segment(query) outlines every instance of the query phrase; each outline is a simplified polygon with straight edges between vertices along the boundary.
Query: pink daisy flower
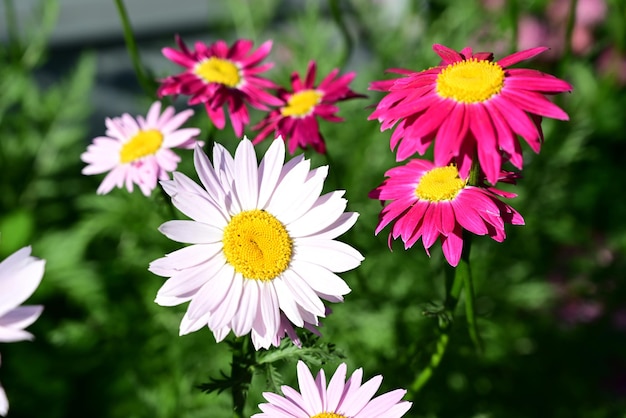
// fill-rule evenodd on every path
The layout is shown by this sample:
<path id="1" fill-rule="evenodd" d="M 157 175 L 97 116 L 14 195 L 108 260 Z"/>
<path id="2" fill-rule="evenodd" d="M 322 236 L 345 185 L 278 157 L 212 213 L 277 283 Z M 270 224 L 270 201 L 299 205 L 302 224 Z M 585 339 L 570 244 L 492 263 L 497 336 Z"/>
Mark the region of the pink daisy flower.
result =
<path id="1" fill-rule="evenodd" d="M 329 312 L 323 301 L 341 302 L 351 288 L 336 274 L 356 268 L 364 258 L 352 247 L 335 239 L 349 229 L 356 221 L 358 213 L 345 212 L 347 201 L 343 198 L 344 190 L 321 194 L 328 166 L 310 170 L 310 161 L 300 155 L 285 163 L 285 143 L 280 138 L 273 141 L 259 164 L 252 143 L 244 137 L 233 156 L 221 144 L 214 144 L 213 164 L 198 146 L 195 150 L 194 162 L 202 187 L 181 173 L 175 172 L 171 181 L 160 182 L 171 197 L 173 205 L 192 220 L 169 220 L 158 229 L 167 237 L 178 242 L 192 244 L 152 262 L 148 270 L 168 279 L 158 291 L 155 302 L 165 307 L 190 302 L 180 325 L 180 335 L 196 331 L 206 326 L 212 330 L 217 341 L 222 341 L 231 331 L 237 336 L 250 335 L 256 349 L 277 346 L 285 334 L 298 343 L 293 326 L 307 328 L 315 332 L 321 318 Z"/>
<path id="2" fill-rule="evenodd" d="M 0 262 L 0 342 L 14 342 L 34 339 L 33 335 L 23 329 L 32 324 L 40 315 L 43 309 L 41 305 L 19 306 L 32 295 L 39 285 L 44 273 L 45 261 L 31 256 L 31 247 L 24 247 Z M 0 386 L 0 415 L 5 416 L 9 408 L 8 400 L 2 386 Z"/>
<path id="3" fill-rule="evenodd" d="M 145 196 L 149 196 L 157 184 L 157 180 L 168 180 L 168 173 L 176 169 L 180 159 L 170 148 L 192 148 L 197 143 L 194 139 L 201 131 L 196 128 L 178 129 L 194 112 L 189 109 L 175 115 L 174 107 L 167 107 L 161 115 L 161 103 L 156 101 L 151 106 L 145 119 L 141 116 L 134 118 L 127 114 L 113 118 L 106 118 L 106 136 L 96 137 L 81 156 L 81 160 L 88 164 L 81 172 L 86 175 L 108 173 L 97 190 L 97 194 L 106 194 L 116 187 L 120 188 L 125 185 L 129 192 L 133 192 L 133 184 L 137 185 Z"/>
<path id="4" fill-rule="evenodd" d="M 257 75 L 272 68 L 272 63 L 258 65 L 271 51 L 272 41 L 265 42 L 256 50 L 250 53 L 254 42 L 247 40 L 238 40 L 229 48 L 225 42 L 220 40 L 208 46 L 201 42 L 196 42 L 194 50 L 189 50 L 180 37 L 176 35 L 176 41 L 181 51 L 167 47 L 162 50 L 163 56 L 186 69 L 182 74 L 170 76 L 162 80 L 158 92 L 159 97 L 180 94 L 191 96 L 188 105 L 204 104 L 209 117 L 218 129 L 224 129 L 225 123 L 224 104 L 228 107 L 231 122 L 236 136 L 241 137 L 245 126 L 249 123 L 249 113 L 245 102 L 258 109 L 267 110 L 266 104 L 280 105 L 281 101 L 264 90 L 277 87 L 273 82 Z"/>
<path id="5" fill-rule="evenodd" d="M 463 246 L 463 229 L 478 235 L 488 235 L 497 242 L 501 242 L 506 238 L 504 224 L 524 225 L 524 221 L 521 215 L 510 206 L 502 202 L 499 197 L 513 198 L 515 194 L 489 187 L 468 186 L 466 177 L 461 176 L 455 165 L 439 166 L 427 160 L 412 159 L 406 165 L 393 168 L 384 173 L 387 179 L 369 194 L 370 198 L 389 201 L 380 213 L 380 220 L 375 232 L 377 234 L 387 225 L 395 221 L 389 236 L 389 240 L 401 237 L 406 249 L 410 248 L 421 238 L 427 254 L 430 255 L 429 249 L 439 237 L 444 255 L 449 264 L 456 266 L 459 262 Z M 510 173 L 502 172 L 499 179 L 505 182 L 513 182 L 515 176 Z"/>
<path id="6" fill-rule="evenodd" d="M 397 389 L 373 398 L 382 383 L 382 376 L 378 375 L 362 384 L 363 370 L 358 368 L 346 382 L 347 367 L 345 363 L 340 364 L 327 386 L 324 370 L 322 368 L 315 379 L 305 364 L 300 360 L 297 365 L 298 381 L 300 392 L 286 385 L 281 387 L 284 396 L 268 392 L 263 393 L 264 398 L 269 402 L 258 405 L 263 412 L 255 414 L 251 418 L 393 418 L 400 418 L 410 409 L 412 403 L 407 401 L 401 401 L 407 390 Z"/>
<path id="7" fill-rule="evenodd" d="M 300 77 L 296 71 L 291 75 L 292 92 L 280 87 L 277 94 L 281 102 L 280 107 L 270 112 L 263 120 L 253 127 L 253 130 L 261 130 L 253 140 L 254 145 L 260 142 L 273 132 L 275 137 L 281 136 L 288 144 L 288 150 L 292 155 L 298 147 L 304 149 L 310 145 L 316 152 L 324 154 L 326 150 L 325 143 L 320 131 L 318 123 L 318 117 L 331 122 L 339 122 L 344 120 L 336 115 L 339 110 L 335 103 L 341 101 L 364 96 L 354 92 L 347 86 L 357 74 L 353 72 L 337 77 L 339 70 L 335 69 L 315 88 L 316 68 L 316 63 L 310 61 L 304 81 Z"/>
<path id="8" fill-rule="evenodd" d="M 542 116 L 568 121 L 568 115 L 561 109 L 546 98 L 544 94 L 553 94 L 572 90 L 570 84 L 553 76 L 531 69 L 507 68 L 512 65 L 535 56 L 548 49 L 542 46 L 515 53 L 494 62 L 493 54 L 482 52 L 473 54 L 471 48 L 465 48 L 460 53 L 437 43 L 432 49 L 444 60 L 441 65 L 421 72 L 399 69 L 389 71 L 405 75 L 397 79 L 373 82 L 369 89 L 389 92 L 379 103 L 368 119 L 377 119 L 382 123 L 381 130 L 386 130 L 397 124 L 390 140 L 391 149 L 397 148 L 397 161 L 404 160 L 417 152 L 422 156 L 435 138 L 434 155 L 436 165 L 446 165 L 454 159 L 457 163 L 462 176 L 468 175 L 475 154 L 489 182 L 496 184 L 503 162 L 510 160 L 512 164 L 521 169 L 523 162 L 522 150 L 515 136 L 520 135 L 535 152 L 539 152 L 543 137 L 540 123 Z"/>

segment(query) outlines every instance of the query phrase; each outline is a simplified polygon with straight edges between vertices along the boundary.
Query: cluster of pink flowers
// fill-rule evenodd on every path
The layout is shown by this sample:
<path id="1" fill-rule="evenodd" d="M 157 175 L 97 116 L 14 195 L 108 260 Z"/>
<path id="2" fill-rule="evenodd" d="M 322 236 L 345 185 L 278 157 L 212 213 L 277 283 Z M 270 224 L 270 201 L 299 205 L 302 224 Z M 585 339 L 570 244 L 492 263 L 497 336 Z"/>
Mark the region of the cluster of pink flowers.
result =
<path id="1" fill-rule="evenodd" d="M 370 193 L 370 197 L 385 203 L 376 233 L 394 221 L 388 240 L 401 238 L 406 248 L 411 248 L 421 237 L 426 253 L 439 238 L 446 260 L 455 267 L 461 258 L 465 231 L 502 241 L 505 237 L 504 224 L 522 225 L 523 217 L 499 198 L 511 198 L 516 195 L 494 188 L 498 182 L 514 182 L 516 175 L 504 169 L 508 162 L 519 169 L 523 168 L 523 153 L 518 137 L 523 138 L 533 151 L 539 152 L 543 137 L 541 122 L 543 116 L 567 121 L 568 115 L 544 96 L 572 90 L 570 84 L 553 76 L 535 70 L 509 67 L 544 52 L 548 48 L 538 47 L 524 50 L 495 61 L 491 52 L 474 53 L 470 47 L 458 52 L 442 45 L 434 45 L 433 49 L 443 61 L 438 66 L 419 72 L 403 69 L 388 70 L 403 75 L 399 78 L 373 82 L 369 89 L 387 92 L 369 118 L 380 121 L 382 130 L 393 128 L 390 145 L 396 152 L 396 161 L 403 161 L 417 153 L 423 155 L 433 143 L 434 162 L 412 158 L 406 165 L 387 170 L 385 181 Z"/>
<path id="2" fill-rule="evenodd" d="M 311 148 L 320 153 L 326 153 L 325 142 L 318 123 L 318 118 L 333 122 L 339 122 L 337 102 L 364 96 L 351 91 L 349 84 L 355 76 L 353 72 L 338 76 L 339 70 L 335 69 L 316 85 L 316 63 L 311 61 L 303 81 L 296 71 L 291 76 L 291 89 L 282 87 L 259 75 L 272 68 L 273 63 L 261 63 L 270 53 L 272 42 L 267 41 L 254 51 L 251 40 L 238 40 L 230 47 L 221 39 L 209 45 L 197 41 L 193 49 L 189 49 L 181 38 L 176 36 L 178 48 L 164 47 L 163 56 L 185 69 L 182 73 L 169 76 L 161 80 L 157 93 L 158 97 L 188 95 L 188 106 L 203 104 L 209 118 L 217 129 L 224 129 L 228 118 L 236 136 L 241 138 L 250 121 L 249 106 L 267 112 L 267 116 L 250 128 L 258 132 L 253 140 L 255 144 L 270 136 L 286 141 L 291 155 L 299 148 Z M 126 187 L 130 193 L 136 184 L 146 196 L 156 188 L 158 180 L 168 180 L 168 174 L 176 169 L 180 158 L 171 148 L 193 148 L 200 130 L 196 128 L 179 129 L 194 113 L 190 108 L 176 115 L 173 107 L 167 107 L 161 115 L 161 104 L 157 101 L 151 107 L 145 119 L 140 116 L 134 118 L 127 114 L 106 120 L 106 136 L 96 137 L 81 158 L 88 165 L 82 170 L 85 175 L 108 173 L 97 190 L 98 194 L 106 194 L 116 187 Z"/>
<path id="3" fill-rule="evenodd" d="M 202 149 L 203 142 L 198 140 L 199 128 L 180 128 L 194 113 L 189 109 L 177 114 L 172 106 L 162 112 L 159 100 L 152 105 L 146 117 L 125 115 L 106 120 L 106 136 L 97 137 L 82 156 L 85 175 L 108 173 L 96 192 L 106 194 L 114 187 L 126 187 L 131 193 L 135 184 L 147 197 L 160 184 L 174 206 L 191 219 L 167 221 L 158 229 L 169 238 L 188 245 L 151 262 L 148 270 L 167 279 L 156 295 L 155 302 L 166 307 L 188 302 L 188 308 L 180 324 L 181 336 L 208 326 L 219 343 L 231 333 L 238 337 L 249 334 L 255 349 L 278 347 L 285 335 L 300 347 L 301 343 L 295 328 L 305 328 L 318 335 L 319 319 L 332 312 L 323 301 L 340 302 L 351 289 L 337 274 L 358 267 L 364 258 L 356 249 L 335 239 L 354 225 L 359 213 L 345 211 L 347 203 L 342 190 L 321 194 L 328 167 L 310 169 L 310 162 L 302 154 L 285 163 L 285 148 L 292 154 L 299 148 L 325 153 L 326 147 L 318 122 L 320 118 L 334 123 L 341 121 L 336 103 L 361 96 L 348 88 L 356 73 L 340 74 L 336 68 L 316 85 L 316 63 L 311 61 L 303 79 L 297 72 L 292 73 L 290 89 L 281 87 L 259 75 L 272 67 L 272 63 L 260 64 L 270 52 L 272 42 L 266 42 L 254 51 L 252 41 L 238 40 L 230 47 L 222 40 L 208 46 L 198 41 L 192 50 L 177 36 L 177 48 L 163 48 L 164 56 L 185 69 L 183 73 L 163 78 L 157 93 L 159 97 L 185 95 L 189 105 L 203 104 L 210 121 L 219 129 L 226 127 L 227 113 L 236 136 L 241 137 L 250 121 L 249 106 L 269 113 L 251 129 L 259 132 L 251 142 L 244 136 L 233 156 L 219 143 L 214 143 L 212 162 Z M 382 380 L 379 375 L 361 385 L 362 370 L 358 370 L 346 382 L 346 364 L 340 365 L 327 387 L 323 369 L 315 380 L 304 364 L 297 367 L 301 393 L 283 385 L 284 398 L 270 393 L 263 394 L 269 402 L 259 406 L 264 412 L 255 416 L 319 416 L 400 418 L 412 404 L 401 400 L 406 391 L 399 389 L 372 399 Z M 194 163 L 200 185 L 176 170 L 180 158 L 172 148 L 194 148 Z M 275 137 L 262 160 L 258 163 L 254 146 L 270 136 Z"/>

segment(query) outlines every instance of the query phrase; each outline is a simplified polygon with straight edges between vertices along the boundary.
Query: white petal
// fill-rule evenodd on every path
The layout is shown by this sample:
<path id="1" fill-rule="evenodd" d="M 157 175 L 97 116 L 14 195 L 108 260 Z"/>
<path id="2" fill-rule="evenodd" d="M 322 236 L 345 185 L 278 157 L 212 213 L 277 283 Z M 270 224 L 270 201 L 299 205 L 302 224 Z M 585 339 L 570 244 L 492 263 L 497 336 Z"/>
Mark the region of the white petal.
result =
<path id="1" fill-rule="evenodd" d="M 304 322 L 299 312 L 298 305 L 297 305 L 291 292 L 284 282 L 283 276 L 279 276 L 272 281 L 278 298 L 280 309 L 293 324 L 299 327 L 304 327 Z"/>
<path id="2" fill-rule="evenodd" d="M 222 248 L 222 243 L 216 243 L 212 244 L 199 244 L 187 246 L 168 254 L 163 257 L 153 261 L 149 265 L 148 270 L 157 275 L 164 277 L 169 277 L 177 271 L 187 269 L 201 264 L 207 261 L 217 254 Z"/>
<path id="3" fill-rule="evenodd" d="M 347 367 L 345 363 L 341 363 L 333 375 L 328 385 L 327 390 L 328 395 L 326 409 L 324 410 L 331 411 L 336 411 L 338 407 L 344 391 L 346 376 Z"/>
<path id="4" fill-rule="evenodd" d="M 207 244 L 220 242 L 223 237 L 223 230 L 214 226 L 199 222 L 187 220 L 173 220 L 166 222 L 159 227 L 159 231 L 172 240 L 183 243 L 198 244 Z"/>
<path id="5" fill-rule="evenodd" d="M 241 302 L 238 309 L 231 322 L 232 330 L 236 336 L 242 336 L 249 333 L 251 331 L 254 320 L 259 315 L 260 293 L 259 285 L 256 280 L 243 279 L 243 288 L 241 298 Z"/>
<path id="6" fill-rule="evenodd" d="M 342 191 L 331 192 L 319 197 L 313 207 L 306 214 L 290 224 L 286 225 L 291 237 L 301 237 L 317 233 L 330 225 L 340 217 L 346 208 L 347 201 L 341 197 L 345 193 Z"/>
<path id="7" fill-rule="evenodd" d="M 230 324 L 233 317 L 239 308 L 243 286 L 243 278 L 240 273 L 235 273 L 234 270 L 228 263 L 225 267 L 230 267 L 232 270 L 228 273 L 233 275 L 232 284 L 224 299 L 216 308 L 209 324 L 210 328 L 213 330 L 218 329 Z"/>
<path id="8" fill-rule="evenodd" d="M 185 335 L 198 330 L 207 325 L 211 315 L 211 312 L 207 312 L 202 316 L 195 318 L 190 318 L 188 309 L 181 321 L 179 332 L 179 336 Z"/>
<path id="9" fill-rule="evenodd" d="M 222 229 L 227 225 L 229 218 L 222 208 L 199 195 L 187 191 L 179 190 L 172 198 L 172 202 L 176 208 L 191 219 L 207 224 L 213 225 Z"/>
<path id="10" fill-rule="evenodd" d="M 351 228 L 355 223 L 358 218 L 359 214 L 355 212 L 347 212 L 340 215 L 338 219 L 330 225 L 308 236 L 311 238 L 322 239 L 333 239 L 341 235 Z"/>
<path id="11" fill-rule="evenodd" d="M 382 376 L 377 375 L 363 384 L 358 390 L 350 394 L 349 399 L 347 396 L 342 404 L 342 414 L 348 416 L 355 416 L 363 409 L 372 398 L 382 383 Z"/>
<path id="12" fill-rule="evenodd" d="M 324 304 L 311 287 L 295 272 L 290 269 L 283 271 L 282 275 L 284 279 L 284 282 L 289 289 L 295 300 L 302 308 L 316 316 L 324 316 L 325 310 Z"/>
<path id="13" fill-rule="evenodd" d="M 254 328 L 260 331 L 261 327 L 255 325 L 262 322 L 265 337 L 271 339 L 277 334 L 280 322 L 280 311 L 277 293 L 272 283 L 262 283 L 260 287 L 261 292 L 260 295 L 260 318 L 256 319 Z"/>
<path id="14" fill-rule="evenodd" d="M 162 287 L 158 290 L 155 302 L 161 305 L 160 300 L 164 298 L 176 298 L 187 299 L 190 297 L 195 297 L 201 288 L 218 274 L 226 261 L 221 257 L 216 257 L 209 261 L 198 266 L 185 269 L 176 273 L 162 285 Z"/>
<path id="15" fill-rule="evenodd" d="M 306 365 L 300 360 L 297 365 L 297 374 L 299 387 L 304 403 L 305 410 L 311 416 L 318 414 L 323 411 L 323 408 L 319 393 L 312 375 Z"/>
<path id="16" fill-rule="evenodd" d="M 330 295 L 338 295 L 342 296 L 350 292 L 351 290 L 344 280 L 327 269 L 318 265 L 304 261 L 300 261 L 292 260 L 292 269 L 314 290 L 319 293 Z"/>
<path id="17" fill-rule="evenodd" d="M 318 199 L 322 191 L 323 185 L 328 172 L 328 167 L 324 166 L 314 170 L 309 173 L 309 179 L 303 184 L 292 189 L 290 199 L 276 214 L 283 224 L 288 224 L 299 218 L 309 211 Z"/>
<path id="18" fill-rule="evenodd" d="M 192 319 L 199 317 L 204 316 L 206 312 L 214 312 L 227 298 L 227 296 L 233 286 L 235 280 L 232 268 L 229 264 L 224 264 L 213 276 L 213 277 L 204 284 L 193 297 L 188 308 L 189 317 Z M 210 327 L 213 330 L 217 327 Z"/>
<path id="19" fill-rule="evenodd" d="M 216 202 L 223 202 L 225 193 L 215 173 L 213 166 L 199 144 L 195 146 L 194 153 L 194 164 L 199 178 L 210 197 Z"/>
<path id="20" fill-rule="evenodd" d="M 5 416 L 7 415 L 9 409 L 9 405 L 7 397 L 5 392 L 1 385 L 0 386 L 0 415 Z"/>
<path id="21" fill-rule="evenodd" d="M 43 276 L 45 267 L 45 260 L 41 260 L 30 256 L 31 251 L 31 247 L 27 246 L 17 251 L 0 263 L 0 316 L 19 305 L 32 295 L 39 285 Z"/>
<path id="22" fill-rule="evenodd" d="M 13 342 L 25 340 L 32 340 L 32 334 L 22 331 L 22 330 L 32 324 L 40 315 L 43 310 L 43 306 L 38 305 L 34 306 L 20 306 L 4 314 L 0 319 L 0 342 Z"/>
<path id="23" fill-rule="evenodd" d="M 234 160 L 234 183 L 239 202 L 241 203 L 241 210 L 250 210 L 257 208 L 259 182 L 258 181 L 258 172 L 257 161 L 254 147 L 248 139 L 243 139 L 237 148 Z"/>
<path id="24" fill-rule="evenodd" d="M 310 160 L 302 160 L 287 172 L 283 171 L 283 176 L 276 188 L 266 208 L 268 212 L 270 212 L 275 215 L 278 219 L 282 219 L 281 215 L 288 211 L 293 199 L 295 193 L 301 189 L 309 173 L 310 165 Z"/>
<path id="25" fill-rule="evenodd" d="M 262 160 L 259 166 L 260 183 L 259 187 L 258 208 L 265 209 L 268 201 L 275 189 L 283 167 L 285 156 L 285 152 L 284 141 L 279 138 L 273 141 Z"/>
<path id="26" fill-rule="evenodd" d="M 358 267 L 364 258 L 358 251 L 349 245 L 339 241 L 331 240 L 325 240 L 313 238 L 297 238 L 294 243 L 294 249 L 293 260 L 299 260 L 304 261 L 322 266 L 333 272 L 344 272 Z"/>

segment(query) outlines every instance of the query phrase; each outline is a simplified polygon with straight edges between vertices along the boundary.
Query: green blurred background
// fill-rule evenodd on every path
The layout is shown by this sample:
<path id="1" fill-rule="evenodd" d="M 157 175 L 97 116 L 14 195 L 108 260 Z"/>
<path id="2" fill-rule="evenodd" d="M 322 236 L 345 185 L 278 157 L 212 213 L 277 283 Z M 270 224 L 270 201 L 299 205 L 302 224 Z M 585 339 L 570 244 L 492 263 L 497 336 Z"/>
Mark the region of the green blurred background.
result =
<path id="1" fill-rule="evenodd" d="M 486 350 L 477 355 L 468 336 L 462 305 L 457 311 L 448 351 L 432 379 L 414 398 L 409 417 L 626 417 L 626 232 L 624 187 L 626 144 L 626 7 L 621 0 L 536 1 L 396 0 L 346 0 L 336 2 L 352 43 L 349 49 L 327 3 L 314 0 L 225 0 L 188 3 L 207 13 L 178 16 L 184 8 L 168 2 L 127 1 L 145 66 L 158 78 L 179 71 L 159 53 L 161 47 L 172 46 L 175 32 L 188 42 L 247 37 L 259 43 L 273 38 L 271 79 L 286 86 L 291 72 L 304 72 L 309 59 L 318 61 L 318 81 L 333 68 L 358 72 L 351 88 L 369 97 L 339 104 L 344 124 L 321 123 L 330 158 L 306 152 L 315 166 L 331 164 L 326 190 L 345 189 L 350 209 L 361 214 L 356 226 L 342 237 L 366 256 L 361 268 L 342 275 L 353 290 L 323 323 L 323 342 L 332 342 L 352 370 L 363 366 L 366 377 L 384 374 L 384 390 L 409 386 L 432 352 L 438 324 L 423 311 L 443 303 L 445 263 L 437 243 L 429 260 L 419 244 L 407 252 L 397 242 L 389 252 L 386 232 L 373 236 L 380 205 L 366 194 L 381 182 L 386 170 L 396 165 L 388 143 L 390 131 L 380 132 L 378 123 L 366 119 L 382 94 L 367 91 L 369 82 L 390 77 L 383 72 L 392 66 L 422 70 L 439 63 L 431 44 L 441 43 L 458 50 L 466 46 L 495 52 L 497 59 L 517 49 L 545 45 L 552 49 L 525 66 L 540 69 L 570 81 L 575 91 L 555 99 L 570 114 L 570 122 L 544 121 L 546 141 L 539 156 L 525 146 L 523 179 L 512 190 L 520 195 L 509 202 L 525 217 L 526 226 L 507 228 L 508 239 L 501 245 L 483 236 L 475 239 L 471 250 L 479 328 Z M 152 302 L 164 279 L 147 272 L 147 263 L 179 247 L 161 235 L 156 228 L 171 216 L 158 190 L 149 198 L 117 189 L 102 197 L 94 193 L 103 176 L 82 177 L 80 155 L 93 137 L 104 133 L 104 116 L 145 113 L 151 101 L 134 76 L 112 2 L 93 2 L 113 16 L 111 27 L 87 24 L 107 20 L 93 8 L 68 9 L 70 1 L 42 0 L 29 9 L 5 0 L 0 38 L 0 260 L 24 245 L 33 244 L 33 254 L 47 260 L 45 279 L 28 303 L 46 305 L 41 318 L 28 329 L 36 335 L 36 341 L 1 345 L 0 379 L 9 397 L 11 418 L 26 417 L 231 417 L 230 396 L 203 393 L 196 387 L 229 368 L 229 346 L 216 343 L 208 328 L 180 338 L 177 329 L 186 307 L 162 308 Z M 261 374 L 254 378 L 246 411 L 253 415 L 267 383 Z M 295 361 L 278 362 L 286 383 L 294 386 Z M 215 137 L 232 151 L 238 142 L 229 126 Z M 202 107 L 198 107 L 192 123 L 207 133 L 210 125 Z M 178 170 L 193 176 L 190 151 L 180 151 L 183 161 Z M 568 19 L 576 2 L 579 16 Z M 326 364 L 331 373 L 340 360 Z M 264 115 L 254 112 L 253 123 Z"/>

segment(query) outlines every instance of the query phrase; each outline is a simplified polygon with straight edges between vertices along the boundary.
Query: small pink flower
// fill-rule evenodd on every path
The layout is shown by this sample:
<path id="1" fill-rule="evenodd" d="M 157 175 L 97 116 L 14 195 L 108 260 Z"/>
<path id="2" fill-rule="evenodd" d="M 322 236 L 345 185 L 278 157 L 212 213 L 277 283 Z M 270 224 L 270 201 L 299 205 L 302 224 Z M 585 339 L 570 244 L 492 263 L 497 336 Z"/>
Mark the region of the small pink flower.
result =
<path id="1" fill-rule="evenodd" d="M 45 261 L 31 256 L 31 247 L 24 247 L 13 254 L 0 263 L 0 342 L 16 342 L 26 340 L 31 340 L 35 337 L 23 329 L 32 324 L 40 315 L 43 309 L 41 305 L 19 306 L 32 295 L 39 285 L 44 273 Z M 8 413 L 9 404 L 2 386 L 0 386 L 0 415 L 4 416 Z"/>
<path id="2" fill-rule="evenodd" d="M 385 173 L 387 179 L 369 194 L 370 198 L 388 202 L 380 214 L 380 220 L 375 232 L 377 234 L 385 227 L 395 221 L 388 240 L 401 238 L 405 245 L 405 249 L 412 247 L 420 238 L 427 253 L 436 240 L 440 238 L 444 255 L 450 265 L 456 266 L 460 259 L 463 246 L 463 229 L 478 235 L 487 235 L 499 243 L 505 239 L 504 223 L 523 225 L 524 221 L 521 215 L 510 206 L 499 199 L 500 196 L 510 198 L 516 195 L 490 187 L 485 188 L 467 185 L 467 179 L 461 176 L 454 165 L 438 166 L 427 160 L 413 159 L 403 166 L 392 168 Z M 502 172 L 499 179 L 509 183 L 512 177 L 509 173 Z"/>
<path id="3" fill-rule="evenodd" d="M 543 136 L 540 124 L 541 117 L 548 117 L 564 120 L 568 120 L 567 114 L 543 95 L 572 90 L 571 84 L 552 76 L 535 70 L 508 67 L 544 52 L 548 48 L 540 47 L 518 52 L 494 62 L 492 53 L 481 52 L 473 54 L 471 48 L 465 48 L 460 53 L 442 45 L 434 45 L 433 50 L 444 60 L 441 65 L 421 72 L 399 69 L 388 70 L 404 75 L 400 78 L 371 83 L 370 89 L 388 92 L 369 117 L 382 123 L 381 130 L 386 130 L 396 125 L 390 141 L 391 149 L 397 148 L 396 160 L 405 160 L 417 152 L 422 156 L 433 141 L 435 163 L 441 166 L 455 160 L 463 177 L 467 176 L 476 153 L 481 167 L 492 185 L 498 180 L 503 162 L 509 161 L 521 170 L 523 162 L 522 151 L 516 135 L 523 137 L 535 152 L 539 152 Z"/>
<path id="4" fill-rule="evenodd" d="M 255 414 L 252 418 L 365 418 L 401 418 L 410 408 L 413 403 L 406 401 L 400 401 L 407 391 L 400 388 L 373 398 L 382 382 L 382 376 L 378 375 L 362 384 L 363 370 L 358 368 L 350 378 L 346 380 L 347 367 L 345 363 L 340 364 L 327 385 L 325 373 L 322 368 L 315 379 L 305 364 L 300 360 L 297 365 L 298 380 L 300 392 L 286 385 L 282 387 L 283 396 L 269 392 L 263 393 L 264 398 L 269 402 L 258 405 L 263 412 Z"/>
<path id="5" fill-rule="evenodd" d="M 162 49 L 163 55 L 186 70 L 181 74 L 170 76 L 162 80 L 158 93 L 159 97 L 181 94 L 191 96 L 188 105 L 204 104 L 209 117 L 218 129 L 224 129 L 225 123 L 224 104 L 228 108 L 232 125 L 236 136 L 241 138 L 245 125 L 249 124 L 249 114 L 246 103 L 258 109 L 267 110 L 266 105 L 280 105 L 281 101 L 264 90 L 277 87 L 272 82 L 257 75 L 272 68 L 272 63 L 258 65 L 262 60 L 266 58 L 272 47 L 272 41 L 265 42 L 256 50 L 250 53 L 254 42 L 247 40 L 238 40 L 229 48 L 225 42 L 221 40 L 209 45 L 196 41 L 195 50 L 189 50 L 180 37 L 176 35 L 176 41 L 181 51 L 167 47 Z"/>
<path id="6" fill-rule="evenodd" d="M 137 184 L 144 195 L 149 196 L 157 184 L 157 180 L 169 180 L 168 173 L 176 169 L 180 159 L 170 148 L 192 148 L 196 142 L 194 138 L 201 132 L 196 128 L 178 129 L 193 114 L 193 110 L 186 110 L 175 115 L 174 107 L 169 107 L 161 114 L 161 103 L 156 101 L 151 106 L 145 119 L 139 115 L 136 119 L 125 113 L 120 117 L 106 119 L 106 136 L 96 137 L 81 156 L 82 161 L 88 164 L 81 172 L 86 175 L 108 173 L 97 190 L 97 194 L 106 194 L 116 187 L 126 187 L 129 192 L 133 192 L 133 184 Z"/>
<path id="7" fill-rule="evenodd" d="M 292 92 L 282 88 L 278 90 L 278 97 L 281 101 L 280 108 L 271 111 L 263 120 L 253 127 L 253 130 L 260 130 L 259 134 L 254 138 L 253 143 L 257 144 L 273 132 L 275 137 L 282 136 L 287 143 L 289 152 L 293 154 L 298 147 L 305 149 L 310 145 L 316 152 L 324 154 L 326 150 L 325 143 L 320 131 L 318 123 L 318 117 L 331 122 L 339 122 L 344 120 L 336 115 L 338 111 L 337 102 L 359 97 L 365 97 L 352 91 L 348 86 L 356 74 L 352 72 L 336 78 L 340 70 L 335 69 L 315 88 L 316 68 L 316 63 L 310 61 L 304 81 L 295 71 L 291 76 Z"/>

